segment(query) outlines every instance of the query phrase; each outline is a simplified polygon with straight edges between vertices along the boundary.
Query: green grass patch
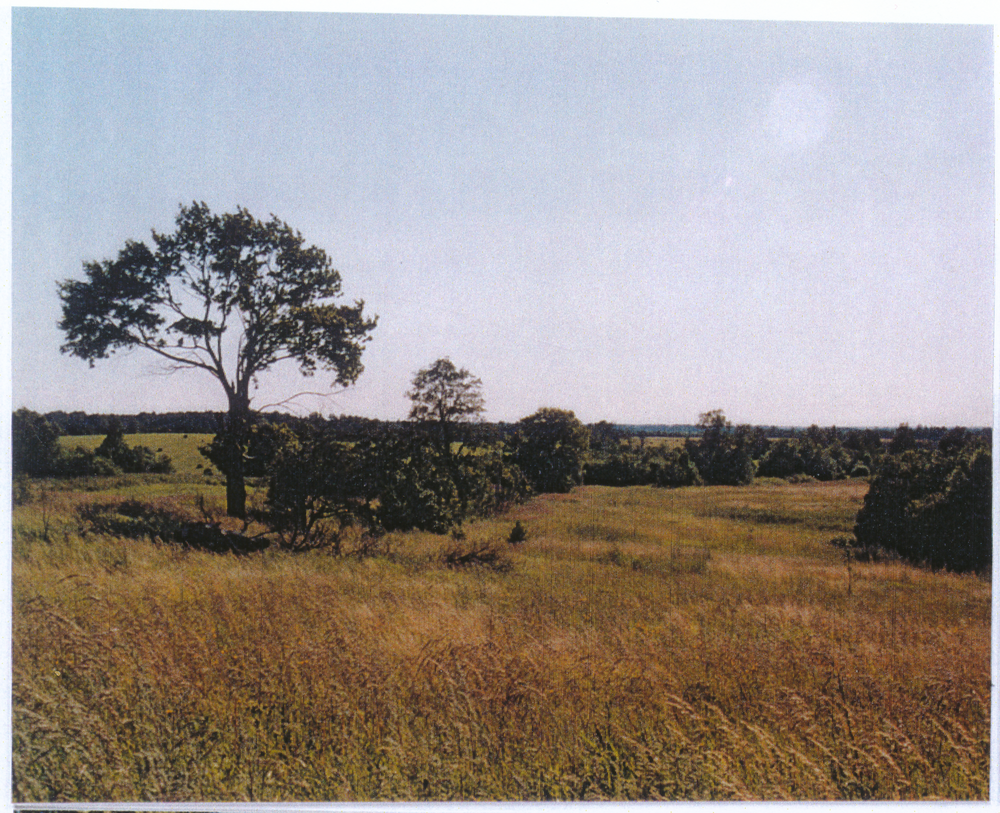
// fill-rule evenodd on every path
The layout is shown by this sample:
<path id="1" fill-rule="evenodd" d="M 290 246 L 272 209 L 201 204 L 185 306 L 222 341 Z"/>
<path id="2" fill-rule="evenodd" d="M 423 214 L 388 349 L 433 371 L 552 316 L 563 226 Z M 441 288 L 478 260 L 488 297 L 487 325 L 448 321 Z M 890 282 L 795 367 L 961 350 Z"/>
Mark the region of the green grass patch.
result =
<path id="1" fill-rule="evenodd" d="M 170 457 L 176 473 L 182 475 L 201 474 L 205 468 L 213 469 L 211 462 L 200 453 L 199 448 L 210 444 L 215 435 L 209 434 L 150 433 L 146 434 L 125 434 L 125 442 L 129 447 L 145 446 L 156 452 L 162 452 Z M 89 451 L 95 451 L 104 439 L 104 435 L 90 435 L 86 436 L 63 436 L 58 439 L 62 449 L 71 450 L 79 446 Z"/>

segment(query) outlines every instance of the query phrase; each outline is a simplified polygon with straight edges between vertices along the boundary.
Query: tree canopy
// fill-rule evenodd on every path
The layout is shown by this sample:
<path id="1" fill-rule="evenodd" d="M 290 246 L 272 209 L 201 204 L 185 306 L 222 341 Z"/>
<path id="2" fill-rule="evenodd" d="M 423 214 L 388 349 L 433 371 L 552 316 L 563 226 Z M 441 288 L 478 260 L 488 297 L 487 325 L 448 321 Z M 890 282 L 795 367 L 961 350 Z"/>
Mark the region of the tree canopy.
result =
<path id="1" fill-rule="evenodd" d="M 119 350 L 138 347 L 154 352 L 176 369 L 200 369 L 215 377 L 227 395 L 231 461 L 228 476 L 230 514 L 245 514 L 245 490 L 240 460 L 250 410 L 251 386 L 260 374 L 283 360 L 294 360 L 307 377 L 321 369 L 334 373 L 334 383 L 347 387 L 362 373 L 361 354 L 378 320 L 364 316 L 362 300 L 346 306 L 335 302 L 341 295 L 341 278 L 323 249 L 306 245 L 303 236 L 275 216 L 263 223 L 241 207 L 234 213 L 214 215 L 203 202 L 180 207 L 173 234 L 152 233 L 153 247 L 130 239 L 114 260 L 84 262 L 85 280 L 65 280 L 59 284 L 63 318 L 59 324 L 67 339 L 61 350 L 93 363 Z"/>
<path id="2" fill-rule="evenodd" d="M 412 389 L 406 394 L 412 403 L 409 419 L 433 425 L 436 429 L 437 439 L 443 453 L 447 453 L 452 437 L 451 427 L 454 423 L 475 420 L 485 411 L 481 380 L 465 369 L 456 368 L 449 358 L 441 358 L 428 367 L 417 372 L 412 383 Z"/>
<path id="3" fill-rule="evenodd" d="M 565 493 L 583 481 L 584 464 L 590 446 L 590 430 L 578 420 L 573 411 L 550 408 L 543 408 L 519 421 L 514 441 L 513 461 L 522 469 L 534 489 L 539 492 Z"/>
<path id="4" fill-rule="evenodd" d="M 481 393 L 482 381 L 465 369 L 457 369 L 449 358 L 442 358 L 417 373 L 412 382 L 412 390 L 407 393 L 413 405 L 409 415 L 411 420 L 429 421 L 444 423 L 475 419 L 485 410 L 484 401 Z"/>

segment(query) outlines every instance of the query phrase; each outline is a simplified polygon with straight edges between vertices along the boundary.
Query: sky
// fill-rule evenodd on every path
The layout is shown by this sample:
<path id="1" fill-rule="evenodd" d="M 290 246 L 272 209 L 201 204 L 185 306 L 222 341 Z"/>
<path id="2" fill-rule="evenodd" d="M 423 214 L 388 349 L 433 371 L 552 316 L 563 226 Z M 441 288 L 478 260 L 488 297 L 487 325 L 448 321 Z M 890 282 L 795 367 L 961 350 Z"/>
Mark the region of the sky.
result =
<path id="1" fill-rule="evenodd" d="M 379 320 L 355 386 L 294 399 L 294 411 L 405 419 L 409 384 L 418 370 L 445 356 L 482 380 L 487 420 L 515 421 L 544 406 L 571 409 L 585 422 L 696 423 L 700 413 L 721 408 L 734 423 L 807 426 L 988 425 L 993 424 L 995 156 L 992 30 L 991 26 L 547 17 L 18 8 L 12 10 L 12 402 L 15 409 L 120 412 L 226 409 L 222 387 L 203 372 L 168 373 L 148 351 L 121 352 L 93 366 L 61 352 L 59 280 L 83 278 L 83 262 L 114 258 L 125 241 L 171 230 L 180 205 L 202 200 L 218 213 L 244 206 L 263 220 L 275 214 L 329 254 L 343 279 L 345 302 L 362 299 Z M 333 374 L 304 380 L 290 363 L 262 377 L 253 402 L 259 407 L 332 385 Z"/>

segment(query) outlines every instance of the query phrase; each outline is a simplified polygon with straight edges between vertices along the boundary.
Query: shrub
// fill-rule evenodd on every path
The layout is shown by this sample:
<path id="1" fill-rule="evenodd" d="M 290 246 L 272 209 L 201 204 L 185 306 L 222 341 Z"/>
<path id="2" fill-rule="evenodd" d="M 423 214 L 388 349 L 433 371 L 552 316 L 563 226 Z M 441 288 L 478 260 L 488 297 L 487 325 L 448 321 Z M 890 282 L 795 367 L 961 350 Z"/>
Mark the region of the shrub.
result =
<path id="1" fill-rule="evenodd" d="M 753 438 L 749 427 L 741 426 L 735 431 L 720 409 L 701 414 L 698 425 L 704 430 L 700 441 L 688 441 L 685 446 L 694 461 L 703 480 L 710 485 L 745 485 L 751 483 L 755 475 L 755 469 L 751 453 Z"/>
<path id="2" fill-rule="evenodd" d="M 340 554 L 341 533 L 357 518 L 369 518 L 368 504 L 371 497 L 368 473 L 358 448 L 336 440 L 332 434 L 321 429 L 304 426 L 299 433 L 280 432 L 281 446 L 273 445 L 265 513 L 266 520 L 279 534 L 284 547 L 295 550 L 329 546 L 335 553 Z"/>
<path id="3" fill-rule="evenodd" d="M 95 458 L 109 459 L 120 472 L 131 473 L 168 473 L 173 470 L 172 462 L 168 456 L 156 453 L 144 446 L 129 447 L 125 441 L 123 426 L 117 418 L 111 418 L 108 434 L 94 453 Z"/>
<path id="4" fill-rule="evenodd" d="M 583 482 L 584 464 L 589 448 L 589 430 L 577 419 L 572 411 L 544 408 L 520 421 L 513 442 L 512 460 L 521 468 L 534 490 L 541 492 L 565 493 Z"/>
<path id="5" fill-rule="evenodd" d="M 41 415 L 30 410 L 22 408 L 13 413 L 11 427 L 11 444 L 12 474 L 19 475 L 42 476 L 55 473 L 58 467 L 59 452 L 58 441 L 60 433 L 58 428 Z"/>
<path id="6" fill-rule="evenodd" d="M 951 454 L 914 450 L 887 457 L 874 478 L 856 522 L 854 546 L 863 550 L 881 549 L 936 569 L 985 572 L 991 567 L 992 541 L 992 474 L 990 450 L 983 445 L 960 446 Z"/>
<path id="7" fill-rule="evenodd" d="M 57 473 L 63 476 L 72 477 L 95 476 L 115 476 L 123 473 L 122 469 L 110 459 L 78 446 L 73 450 L 62 455 L 59 459 Z"/>
<path id="8" fill-rule="evenodd" d="M 702 484 L 702 478 L 695 463 L 686 448 L 672 450 L 664 455 L 658 465 L 655 473 L 656 477 L 655 481 L 657 485 L 670 488 L 698 485 Z"/>
<path id="9" fill-rule="evenodd" d="M 374 518 L 385 530 L 405 530 L 416 529 L 437 533 L 445 533 L 464 519 L 465 513 L 456 478 L 449 469 L 449 459 L 432 444 L 417 436 L 387 438 L 373 448 L 368 467 L 377 483 L 377 505 L 374 511 Z"/>
<path id="10" fill-rule="evenodd" d="M 781 439 L 771 445 L 760 461 L 757 472 L 758 476 L 765 477 L 775 477 L 786 478 L 805 471 L 805 465 L 799 450 L 798 442 L 787 439 Z"/>
<path id="11" fill-rule="evenodd" d="M 584 472 L 584 481 L 590 485 L 624 486 L 640 485 L 652 482 L 655 478 L 648 458 L 628 449 L 620 448 L 600 460 L 587 462 Z"/>
<path id="12" fill-rule="evenodd" d="M 265 477 L 270 475 L 274 464 L 280 454 L 291 444 L 295 442 L 296 434 L 290 427 L 268 421 L 260 421 L 250 427 L 246 443 L 243 449 L 243 459 L 244 475 L 252 477 Z M 227 477 L 231 470 L 227 452 L 227 429 L 225 427 L 214 436 L 210 444 L 200 447 L 199 451 L 221 472 Z"/>

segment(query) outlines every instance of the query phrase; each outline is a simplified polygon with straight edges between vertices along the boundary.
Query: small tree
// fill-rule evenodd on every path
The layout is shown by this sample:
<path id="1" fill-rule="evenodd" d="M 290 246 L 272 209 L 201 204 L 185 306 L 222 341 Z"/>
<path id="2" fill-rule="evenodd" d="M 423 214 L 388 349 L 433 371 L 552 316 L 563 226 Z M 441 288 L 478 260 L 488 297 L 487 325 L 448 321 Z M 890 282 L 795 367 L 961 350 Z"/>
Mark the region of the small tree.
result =
<path id="1" fill-rule="evenodd" d="M 406 394 L 412 403 L 409 419 L 433 426 L 439 449 L 443 454 L 449 454 L 454 435 L 453 427 L 455 423 L 475 420 L 486 410 L 481 392 L 482 382 L 466 369 L 459 369 L 447 358 L 442 358 L 416 374 L 412 383 L 412 390 Z"/>
<path id="2" fill-rule="evenodd" d="M 580 422 L 572 411 L 544 408 L 520 421 L 514 441 L 513 461 L 520 467 L 535 490 L 541 492 L 567 492 L 582 482 L 584 466 L 589 450 L 590 433 L 587 427 Z"/>
<path id="3" fill-rule="evenodd" d="M 702 479 L 696 466 L 687 449 L 683 448 L 675 448 L 662 452 L 656 471 L 656 485 L 675 488 L 702 484 Z"/>
<path id="4" fill-rule="evenodd" d="M 56 468 L 60 453 L 58 439 L 60 434 L 58 428 L 41 415 L 22 407 L 13 413 L 11 427 L 11 445 L 12 472 L 15 476 L 23 474 L 33 476 L 52 474 Z"/>
<path id="5" fill-rule="evenodd" d="M 156 453 L 144 446 L 129 447 L 125 439 L 124 427 L 118 416 L 112 416 L 109 423 L 108 434 L 93 454 L 94 460 L 90 465 L 94 468 L 99 468 L 101 464 L 95 458 L 104 458 L 123 472 L 154 472 L 165 473 L 172 470 L 172 462 L 168 456 Z M 77 461 L 75 465 L 79 465 L 81 461 Z"/>
<path id="6" fill-rule="evenodd" d="M 897 428 L 888 446 L 888 451 L 892 454 L 898 454 L 916 449 L 918 445 L 915 431 L 906 423 L 902 423 Z"/>
<path id="7" fill-rule="evenodd" d="M 699 426 L 703 431 L 702 439 L 697 443 L 690 441 L 685 445 L 696 461 L 698 469 L 705 482 L 715 485 L 744 485 L 752 482 L 754 475 L 754 468 L 748 444 L 748 434 L 744 429 L 737 433 L 733 432 L 732 425 L 721 410 L 713 410 L 700 415 Z"/>
<path id="8" fill-rule="evenodd" d="M 123 348 L 141 347 L 163 358 L 176 369 L 199 369 L 216 378 L 227 396 L 227 513 L 244 518 L 246 507 L 243 457 L 251 413 L 251 386 L 260 374 L 282 360 L 294 360 L 307 377 L 320 368 L 335 373 L 335 383 L 348 387 L 362 371 L 361 354 L 377 321 L 363 316 L 363 302 L 337 306 L 333 301 L 341 296 L 341 278 L 322 249 L 305 245 L 303 236 L 275 217 L 264 223 L 242 208 L 231 214 L 213 215 L 203 202 L 181 207 L 173 234 L 152 233 L 154 249 L 141 242 L 128 241 L 115 260 L 84 263 L 85 281 L 67 280 L 59 284 L 63 317 L 59 325 L 68 338 L 61 350 L 94 363 Z"/>
<path id="9" fill-rule="evenodd" d="M 286 427 L 277 427 L 269 435 L 272 442 L 266 509 L 269 522 L 279 533 L 286 548 L 298 550 L 329 545 L 333 553 L 340 554 L 341 540 L 344 529 L 356 521 L 370 522 L 369 502 L 372 498 L 372 484 L 365 467 L 364 444 L 353 445 L 338 441 L 327 429 L 305 425 L 296 433 Z"/>

